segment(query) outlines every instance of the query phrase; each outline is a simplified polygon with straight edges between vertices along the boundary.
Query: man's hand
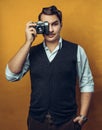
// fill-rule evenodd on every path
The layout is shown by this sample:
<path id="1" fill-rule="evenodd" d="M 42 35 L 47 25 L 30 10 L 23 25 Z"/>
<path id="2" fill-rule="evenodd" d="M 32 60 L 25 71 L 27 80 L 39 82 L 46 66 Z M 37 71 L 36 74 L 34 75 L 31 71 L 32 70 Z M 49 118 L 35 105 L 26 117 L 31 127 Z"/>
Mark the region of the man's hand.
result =
<path id="1" fill-rule="evenodd" d="M 33 27 L 36 26 L 36 23 L 34 23 L 30 21 L 26 24 L 26 31 L 25 29 L 26 37 L 26 42 L 32 43 L 35 39 L 36 35 L 37 37 L 36 29 Z"/>
<path id="2" fill-rule="evenodd" d="M 84 120 L 82 116 L 78 116 L 72 120 L 74 121 L 72 122 L 78 122 L 81 126 L 88 120 L 86 119 Z"/>

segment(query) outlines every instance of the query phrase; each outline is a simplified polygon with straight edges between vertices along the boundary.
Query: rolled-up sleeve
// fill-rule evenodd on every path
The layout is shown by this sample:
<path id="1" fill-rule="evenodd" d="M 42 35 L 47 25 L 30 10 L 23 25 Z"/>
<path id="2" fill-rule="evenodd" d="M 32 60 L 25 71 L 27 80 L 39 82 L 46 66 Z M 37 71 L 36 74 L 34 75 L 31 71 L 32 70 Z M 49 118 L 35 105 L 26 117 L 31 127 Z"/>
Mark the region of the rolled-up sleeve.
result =
<path id="1" fill-rule="evenodd" d="M 80 91 L 83 92 L 94 92 L 94 83 L 92 73 L 90 68 L 88 59 L 86 54 L 83 48 L 79 45 L 78 45 L 77 60 L 77 69 L 79 81 Z"/>
<path id="2" fill-rule="evenodd" d="M 28 56 L 23 67 L 21 72 L 17 74 L 14 73 L 9 69 L 8 64 L 6 65 L 5 74 L 7 80 L 12 82 L 20 80 L 28 71 L 29 69 L 29 56 Z"/>

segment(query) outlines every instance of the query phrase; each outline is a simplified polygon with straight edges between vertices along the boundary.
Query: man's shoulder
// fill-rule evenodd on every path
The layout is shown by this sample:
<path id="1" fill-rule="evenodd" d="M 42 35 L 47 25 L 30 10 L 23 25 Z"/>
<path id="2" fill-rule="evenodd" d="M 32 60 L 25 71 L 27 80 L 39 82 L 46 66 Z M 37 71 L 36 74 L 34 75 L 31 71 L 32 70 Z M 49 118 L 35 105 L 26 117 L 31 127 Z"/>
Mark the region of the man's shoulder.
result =
<path id="1" fill-rule="evenodd" d="M 38 43 L 38 44 L 32 46 L 31 49 L 35 49 L 41 47 L 42 47 L 43 43 L 42 41 L 42 43 Z"/>
<path id="2" fill-rule="evenodd" d="M 75 46 L 77 47 L 79 45 L 77 43 L 63 39 L 62 40 L 62 44 L 65 46 L 72 46 L 70 47 Z"/>
<path id="3" fill-rule="evenodd" d="M 42 47 L 43 49 L 43 43 L 39 43 L 39 44 L 34 45 L 30 48 L 30 52 L 35 51 L 41 50 Z"/>

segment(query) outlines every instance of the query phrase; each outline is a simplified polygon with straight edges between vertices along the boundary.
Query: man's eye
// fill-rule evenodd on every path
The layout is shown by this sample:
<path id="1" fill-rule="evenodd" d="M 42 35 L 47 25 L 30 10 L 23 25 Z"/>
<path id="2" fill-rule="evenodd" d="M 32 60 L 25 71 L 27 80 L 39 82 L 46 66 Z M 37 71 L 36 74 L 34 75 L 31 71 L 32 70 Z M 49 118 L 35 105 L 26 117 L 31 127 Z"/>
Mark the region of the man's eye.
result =
<path id="1" fill-rule="evenodd" d="M 52 24 L 55 26 L 58 25 L 58 22 Z"/>

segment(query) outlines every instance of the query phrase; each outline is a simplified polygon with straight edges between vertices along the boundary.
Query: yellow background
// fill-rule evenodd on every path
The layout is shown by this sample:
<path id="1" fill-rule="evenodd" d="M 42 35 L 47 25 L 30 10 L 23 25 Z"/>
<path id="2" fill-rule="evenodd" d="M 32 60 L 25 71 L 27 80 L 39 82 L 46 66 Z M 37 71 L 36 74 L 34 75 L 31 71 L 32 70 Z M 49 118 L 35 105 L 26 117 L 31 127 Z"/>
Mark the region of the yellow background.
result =
<path id="1" fill-rule="evenodd" d="M 102 0 L 0 0 L 0 130 L 27 130 L 26 124 L 26 120 L 28 112 L 30 91 L 30 86 L 29 73 L 20 81 L 15 83 L 8 82 L 5 78 L 5 67 L 8 61 L 15 53 L 21 46 L 25 41 L 25 26 L 27 22 L 31 20 L 33 21 L 37 21 L 37 17 L 40 12 L 42 7 L 44 7 L 52 5 L 56 5 L 63 13 L 63 23 L 62 34 L 61 32 L 62 37 L 73 42 L 75 42 L 83 46 L 87 53 L 94 78 L 95 84 L 95 91 L 93 99 L 91 106 L 91 110 L 89 116 L 89 122 L 84 126 L 83 130 L 102 130 L 102 100 L 101 102 L 102 96 Z M 34 44 L 38 43 L 42 40 L 42 36 L 38 36 Z"/>

